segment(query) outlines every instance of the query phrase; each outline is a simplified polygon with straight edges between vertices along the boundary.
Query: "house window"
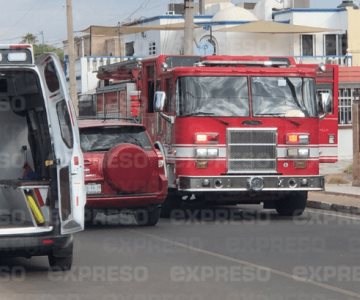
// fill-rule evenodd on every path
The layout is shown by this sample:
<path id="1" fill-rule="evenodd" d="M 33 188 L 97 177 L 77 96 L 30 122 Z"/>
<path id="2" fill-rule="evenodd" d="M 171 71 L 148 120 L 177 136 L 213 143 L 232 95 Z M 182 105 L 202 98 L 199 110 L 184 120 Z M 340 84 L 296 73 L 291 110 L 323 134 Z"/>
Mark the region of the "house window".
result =
<path id="1" fill-rule="evenodd" d="M 150 42 L 149 45 L 149 55 L 156 55 L 156 42 Z"/>
<path id="2" fill-rule="evenodd" d="M 347 51 L 347 35 L 346 33 L 344 34 L 331 34 L 325 35 L 324 45 L 325 51 L 325 55 L 328 56 L 337 55 L 341 56 L 342 55 L 346 55 Z"/>
<path id="3" fill-rule="evenodd" d="M 325 35 L 325 54 L 326 56 L 337 55 L 337 36 L 334 34 L 328 34 L 330 35 Z"/>
<path id="4" fill-rule="evenodd" d="M 346 33 L 344 34 L 339 35 L 339 43 L 340 53 L 341 55 L 345 55 L 347 54 L 348 42 L 347 38 L 347 34 Z"/>
<path id="5" fill-rule="evenodd" d="M 129 42 L 125 44 L 125 55 L 128 56 L 133 56 L 135 51 L 134 50 L 134 42 Z"/>
<path id="6" fill-rule="evenodd" d="M 305 56 L 314 56 L 314 36 L 312 35 L 302 35 L 301 38 L 301 45 L 302 55 Z"/>
<path id="7" fill-rule="evenodd" d="M 351 124 L 352 122 L 352 105 L 354 93 L 354 89 L 352 88 L 343 88 L 339 89 L 339 99 L 338 116 L 338 120 L 339 124 Z"/>

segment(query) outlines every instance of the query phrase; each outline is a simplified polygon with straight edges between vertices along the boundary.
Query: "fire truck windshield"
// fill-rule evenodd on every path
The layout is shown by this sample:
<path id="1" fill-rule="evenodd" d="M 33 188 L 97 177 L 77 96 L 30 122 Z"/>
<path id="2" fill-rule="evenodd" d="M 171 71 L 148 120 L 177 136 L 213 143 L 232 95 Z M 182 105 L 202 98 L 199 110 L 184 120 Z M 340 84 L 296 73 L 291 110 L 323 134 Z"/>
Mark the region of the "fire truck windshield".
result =
<path id="1" fill-rule="evenodd" d="M 177 115 L 182 116 L 249 116 L 250 114 L 248 78 L 244 76 L 240 77 L 202 77 L 179 77 L 177 84 Z M 318 114 L 315 92 L 315 84 L 314 79 L 310 78 L 292 77 L 268 77 L 261 76 L 257 77 L 250 77 L 251 85 L 252 115 L 257 116 L 298 117 L 316 117 Z"/>
<path id="2" fill-rule="evenodd" d="M 178 116 L 188 116 L 192 115 L 201 116 L 209 115 L 218 116 L 249 116 L 248 83 L 247 77 L 182 77 L 178 79 L 177 90 Z"/>
<path id="3" fill-rule="evenodd" d="M 315 84 L 313 79 L 296 77 L 252 77 L 251 80 L 252 107 L 254 116 L 269 116 L 292 117 L 315 117 L 318 115 L 315 94 Z"/>

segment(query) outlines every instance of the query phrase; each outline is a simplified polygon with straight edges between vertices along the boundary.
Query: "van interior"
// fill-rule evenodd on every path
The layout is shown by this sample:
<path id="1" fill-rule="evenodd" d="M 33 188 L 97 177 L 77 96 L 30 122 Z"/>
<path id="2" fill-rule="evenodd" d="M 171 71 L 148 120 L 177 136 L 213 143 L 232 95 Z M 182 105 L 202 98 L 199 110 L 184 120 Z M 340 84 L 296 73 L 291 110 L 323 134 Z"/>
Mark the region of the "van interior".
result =
<path id="1" fill-rule="evenodd" d="M 37 73 L 31 69 L 23 69 L 1 68 L 0 73 L 0 193 L 0 235 L 4 235 L 16 233 L 49 231 L 51 223 L 51 208 L 53 204 L 50 198 L 50 182 L 56 172 L 49 166 L 54 158 L 44 100 Z"/>

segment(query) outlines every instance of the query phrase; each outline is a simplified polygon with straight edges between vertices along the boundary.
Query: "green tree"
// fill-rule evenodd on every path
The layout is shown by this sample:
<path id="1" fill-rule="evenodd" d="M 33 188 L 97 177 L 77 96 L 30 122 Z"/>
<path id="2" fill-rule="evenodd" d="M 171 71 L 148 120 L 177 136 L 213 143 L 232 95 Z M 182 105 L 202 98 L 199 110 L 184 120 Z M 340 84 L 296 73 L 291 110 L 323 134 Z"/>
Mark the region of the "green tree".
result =
<path id="1" fill-rule="evenodd" d="M 37 37 L 35 37 L 37 36 L 31 33 L 27 33 L 26 35 L 22 37 L 21 43 L 34 44 L 36 44 L 38 41 Z"/>
<path id="2" fill-rule="evenodd" d="M 33 44 L 34 51 L 34 55 L 37 56 L 44 53 L 52 52 L 57 54 L 61 62 L 64 58 L 64 52 L 62 49 L 54 47 L 54 46 L 46 44 L 35 44 L 34 46 Z"/>
<path id="3" fill-rule="evenodd" d="M 33 44 L 34 53 L 35 57 L 41 54 L 45 53 L 52 52 L 57 54 L 61 61 L 63 61 L 64 57 L 64 53 L 62 49 L 54 47 L 54 46 L 46 44 L 39 44 L 39 42 L 36 35 L 35 35 L 31 33 L 27 33 L 27 34 L 23 36 L 21 41 L 19 42 L 22 43 Z"/>

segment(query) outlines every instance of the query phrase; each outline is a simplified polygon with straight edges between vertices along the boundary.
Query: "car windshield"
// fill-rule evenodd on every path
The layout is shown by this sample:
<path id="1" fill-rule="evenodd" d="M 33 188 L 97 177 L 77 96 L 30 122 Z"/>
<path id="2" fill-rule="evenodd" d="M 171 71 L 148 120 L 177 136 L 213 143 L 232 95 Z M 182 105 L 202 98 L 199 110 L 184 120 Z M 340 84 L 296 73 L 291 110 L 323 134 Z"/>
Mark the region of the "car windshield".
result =
<path id="1" fill-rule="evenodd" d="M 315 99 L 315 85 L 314 80 L 309 78 L 289 77 L 251 77 L 253 112 L 254 116 L 268 116 L 291 117 L 315 117 L 318 115 L 316 102 Z"/>
<path id="2" fill-rule="evenodd" d="M 81 147 L 84 152 L 99 151 L 106 151 L 119 144 L 128 143 L 137 145 L 146 150 L 151 150 L 152 148 L 150 141 L 143 127 L 121 126 L 123 127 L 100 127 L 84 128 L 80 129 L 80 137 Z"/>
<path id="3" fill-rule="evenodd" d="M 188 116 L 192 115 L 201 116 L 249 116 L 248 85 L 246 77 L 180 77 L 177 82 L 178 112 L 178 116 Z"/>

